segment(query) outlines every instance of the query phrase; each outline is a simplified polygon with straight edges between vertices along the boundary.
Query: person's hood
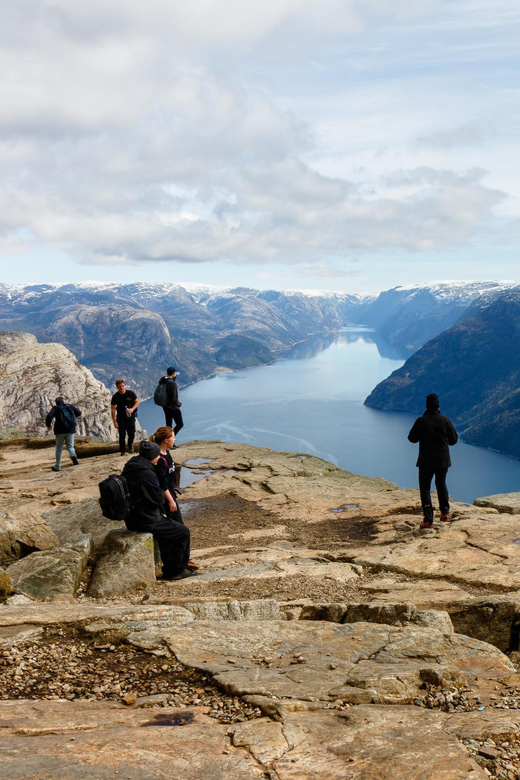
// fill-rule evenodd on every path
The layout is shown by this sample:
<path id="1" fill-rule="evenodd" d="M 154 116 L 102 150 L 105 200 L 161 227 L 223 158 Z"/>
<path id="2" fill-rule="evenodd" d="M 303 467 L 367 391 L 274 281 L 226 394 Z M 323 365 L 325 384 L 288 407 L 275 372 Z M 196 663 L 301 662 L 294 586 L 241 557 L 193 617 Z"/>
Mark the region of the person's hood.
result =
<path id="1" fill-rule="evenodd" d="M 154 467 L 152 462 L 137 454 L 128 460 L 123 470 L 123 475 L 128 476 L 136 476 L 140 473 L 154 471 Z"/>
<path id="2" fill-rule="evenodd" d="M 164 384 L 169 381 L 173 381 L 173 378 L 171 377 L 164 376 L 159 380 L 159 384 Z"/>

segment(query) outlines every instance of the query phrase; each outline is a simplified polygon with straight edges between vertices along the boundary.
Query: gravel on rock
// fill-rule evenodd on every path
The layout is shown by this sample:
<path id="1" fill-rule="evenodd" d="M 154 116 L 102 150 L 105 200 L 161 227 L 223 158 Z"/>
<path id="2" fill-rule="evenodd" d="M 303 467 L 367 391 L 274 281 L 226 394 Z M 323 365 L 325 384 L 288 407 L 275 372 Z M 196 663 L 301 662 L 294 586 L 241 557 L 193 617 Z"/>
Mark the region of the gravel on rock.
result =
<path id="1" fill-rule="evenodd" d="M 29 641 L 0 651 L 0 699 L 95 700 L 114 700 L 137 706 L 168 706 L 183 707 L 196 705 L 208 708 L 206 714 L 222 723 L 240 722 L 260 717 L 262 713 L 239 698 L 225 695 L 204 675 L 181 665 L 174 659 L 153 656 L 124 644 L 101 644 L 72 630 L 45 630 L 43 636 L 36 642 Z"/>

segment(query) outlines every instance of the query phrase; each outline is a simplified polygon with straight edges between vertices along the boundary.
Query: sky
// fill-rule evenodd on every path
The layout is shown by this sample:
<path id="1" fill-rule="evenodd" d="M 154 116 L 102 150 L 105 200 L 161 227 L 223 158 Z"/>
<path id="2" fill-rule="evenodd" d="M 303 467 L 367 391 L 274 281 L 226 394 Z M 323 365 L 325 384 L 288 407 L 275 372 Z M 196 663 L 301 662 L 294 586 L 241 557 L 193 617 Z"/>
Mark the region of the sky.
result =
<path id="1" fill-rule="evenodd" d="M 88 4 L 61 0 L 0 0 L 0 282 L 18 283 L 101 281 L 192 282 L 267 288 L 375 291 L 403 284 L 452 279 L 517 279 L 520 250 L 520 5 L 514 0 L 192 0 L 89 0 Z"/>

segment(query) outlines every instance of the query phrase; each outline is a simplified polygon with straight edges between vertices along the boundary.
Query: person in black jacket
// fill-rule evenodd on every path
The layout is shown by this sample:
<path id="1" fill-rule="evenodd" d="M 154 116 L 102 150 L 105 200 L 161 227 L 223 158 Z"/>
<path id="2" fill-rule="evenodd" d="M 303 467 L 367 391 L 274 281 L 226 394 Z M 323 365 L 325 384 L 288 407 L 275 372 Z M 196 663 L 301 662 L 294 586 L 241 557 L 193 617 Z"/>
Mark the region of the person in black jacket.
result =
<path id="1" fill-rule="evenodd" d="M 172 427 L 173 421 L 175 421 L 174 434 L 176 435 L 184 426 L 182 413 L 178 393 L 178 387 L 176 379 L 180 372 L 173 366 L 167 367 L 167 375 L 162 377 L 159 381 L 159 384 L 166 384 L 167 401 L 164 407 L 165 419 L 165 426 Z"/>
<path id="2" fill-rule="evenodd" d="M 158 543 L 162 560 L 163 580 L 179 580 L 196 574 L 187 568 L 190 554 L 190 531 L 184 524 L 173 522 L 163 514 L 164 493 L 159 483 L 154 467 L 159 459 L 160 449 L 154 442 L 144 441 L 139 444 L 139 454 L 129 459 L 122 472 L 126 480 L 131 499 L 132 507 L 129 516 L 125 521 L 128 531 L 151 532 Z"/>
<path id="3" fill-rule="evenodd" d="M 451 421 L 446 417 L 440 414 L 440 403 L 437 395 L 433 393 L 426 396 L 426 410 L 422 416 L 417 418 L 408 435 L 409 442 L 419 443 L 419 453 L 417 463 L 419 470 L 419 485 L 424 519 L 419 528 L 431 528 L 433 524 L 433 508 L 431 502 L 431 482 L 434 475 L 442 522 L 450 522 L 449 494 L 446 483 L 446 475 L 451 463 L 449 447 L 455 445 L 458 439 L 458 435 Z"/>
<path id="4" fill-rule="evenodd" d="M 47 415 L 45 422 L 48 431 L 50 431 L 54 419 L 54 432 L 56 441 L 55 464 L 51 469 L 58 473 L 61 469 L 61 462 L 64 442 L 71 458 L 73 465 L 79 465 L 74 445 L 74 438 L 76 430 L 76 419 L 81 416 L 81 411 L 75 406 L 71 404 L 65 404 L 63 397 L 60 396 L 55 399 L 55 404 Z"/>

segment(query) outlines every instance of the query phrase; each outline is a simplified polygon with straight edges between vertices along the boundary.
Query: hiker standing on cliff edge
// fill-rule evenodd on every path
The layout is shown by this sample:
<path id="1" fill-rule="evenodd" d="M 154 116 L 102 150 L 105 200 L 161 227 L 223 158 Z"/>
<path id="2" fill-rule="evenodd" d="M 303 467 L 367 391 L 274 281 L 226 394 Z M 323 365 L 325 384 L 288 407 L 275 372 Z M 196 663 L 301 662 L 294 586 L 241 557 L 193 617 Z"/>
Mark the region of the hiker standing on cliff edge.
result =
<path id="1" fill-rule="evenodd" d="M 433 527 L 433 508 L 431 502 L 431 482 L 434 475 L 441 515 L 440 521 L 450 523 L 449 495 L 446 480 L 447 471 L 451 464 L 449 447 L 455 445 L 458 439 L 457 432 L 449 419 L 440 413 L 440 405 L 438 396 L 433 393 L 426 396 L 426 410 L 422 416 L 417 418 L 408 435 L 408 440 L 413 443 L 419 443 L 419 454 L 417 462 L 420 492 L 423 514 L 423 521 L 420 525 L 420 529 Z"/>
<path id="2" fill-rule="evenodd" d="M 175 437 L 184 425 L 181 410 L 181 402 L 179 401 L 178 390 L 176 379 L 179 375 L 179 371 L 173 366 L 167 367 L 167 374 L 160 379 L 154 398 L 155 402 L 159 405 L 163 406 L 165 417 L 165 427 L 172 427 Z M 165 393 L 165 398 L 160 398 L 155 396 L 162 395 L 161 390 Z M 175 420 L 175 427 L 172 425 Z"/>

